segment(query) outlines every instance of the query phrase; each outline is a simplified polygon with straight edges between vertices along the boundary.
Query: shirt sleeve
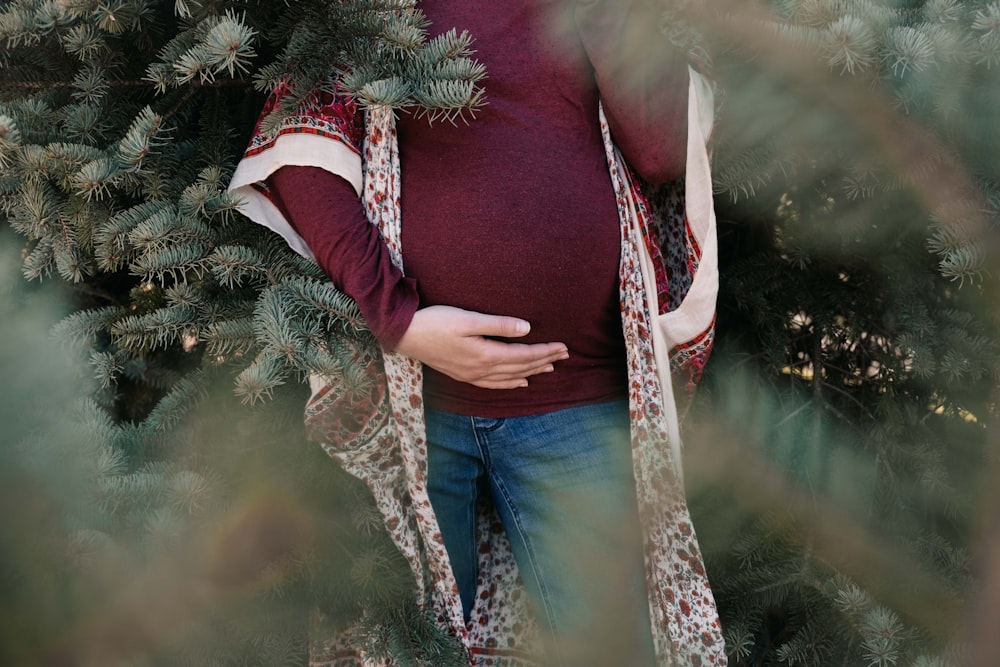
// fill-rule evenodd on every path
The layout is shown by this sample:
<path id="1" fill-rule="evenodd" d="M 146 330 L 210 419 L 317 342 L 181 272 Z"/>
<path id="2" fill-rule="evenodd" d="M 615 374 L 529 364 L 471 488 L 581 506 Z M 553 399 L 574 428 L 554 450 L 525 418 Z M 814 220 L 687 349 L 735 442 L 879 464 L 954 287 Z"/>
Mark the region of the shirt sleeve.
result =
<path id="1" fill-rule="evenodd" d="M 408 327 L 419 304 L 415 279 L 405 278 L 391 260 L 389 252 L 376 227 L 368 222 L 353 186 L 344 178 L 317 167 L 283 166 L 269 177 L 268 184 L 275 204 L 309 247 L 319 265 L 339 289 L 355 300 L 370 329 L 385 349 L 393 350 Z"/>
<path id="2" fill-rule="evenodd" d="M 659 29 L 660 9 L 658 2 L 639 0 L 578 0 L 574 12 L 577 31 L 593 67 L 605 114 L 614 140 L 629 163 L 647 183 L 656 185 L 673 180 L 684 174 L 686 161 L 688 67 L 686 54 L 669 42 Z"/>

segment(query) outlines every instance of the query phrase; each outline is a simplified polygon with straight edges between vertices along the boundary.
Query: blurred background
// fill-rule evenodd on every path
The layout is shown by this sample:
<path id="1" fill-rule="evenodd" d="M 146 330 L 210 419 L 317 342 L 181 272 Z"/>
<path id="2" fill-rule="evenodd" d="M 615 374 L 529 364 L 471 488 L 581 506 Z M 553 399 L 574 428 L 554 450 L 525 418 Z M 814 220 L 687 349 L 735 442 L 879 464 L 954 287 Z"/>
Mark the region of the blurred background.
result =
<path id="1" fill-rule="evenodd" d="M 341 472 L 302 432 L 306 372 L 348 373 L 346 345 L 373 345 L 351 301 L 329 288 L 318 270 L 241 217 L 224 189 L 270 87 L 288 79 L 301 99 L 328 77 L 330 61 L 367 73 L 353 82 L 358 99 L 457 114 L 476 105 L 476 79 L 466 72 L 446 98 L 423 95 L 417 66 L 387 72 L 372 66 L 372 53 L 388 41 L 408 64 L 435 57 L 416 20 L 404 34 L 383 35 L 380 3 L 36 0 L 8 0 L 0 5 L 0 358 L 4 381 L 0 403 L 0 665 L 301 665 L 307 661 L 308 631 L 359 625 L 371 649 L 405 664 L 449 665 L 449 643 L 411 603 L 412 582 L 365 490 Z M 635 68 L 656 67 L 654 53 L 664 45 L 686 50 L 716 84 L 716 127 L 712 142 L 722 275 L 715 352 L 685 422 L 685 468 L 690 502 L 734 665 L 995 666 L 1000 660 L 1000 498 L 997 494 L 1000 363 L 1000 76 L 1000 3 L 971 0 L 791 0 L 689 3 L 621 0 L 651 32 L 635 43 Z M 372 36 L 363 49 L 338 48 L 348 33 Z M 392 99 L 376 84 L 392 78 Z"/>

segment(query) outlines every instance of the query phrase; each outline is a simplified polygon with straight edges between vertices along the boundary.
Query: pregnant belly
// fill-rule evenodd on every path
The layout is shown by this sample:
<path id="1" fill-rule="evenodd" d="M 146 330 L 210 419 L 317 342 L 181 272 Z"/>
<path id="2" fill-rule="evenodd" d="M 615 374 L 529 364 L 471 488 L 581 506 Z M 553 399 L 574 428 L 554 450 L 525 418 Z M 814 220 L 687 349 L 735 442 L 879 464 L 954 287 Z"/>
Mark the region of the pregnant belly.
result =
<path id="1" fill-rule="evenodd" d="M 459 216 L 447 224 L 421 224 L 420 217 L 404 215 L 403 242 L 406 275 L 416 278 L 422 306 L 443 304 L 491 314 L 517 316 L 532 323 L 532 331 L 523 342 L 563 341 L 576 353 L 596 358 L 608 353 L 609 331 L 618 332 L 618 289 L 619 231 L 617 217 L 592 220 L 593 211 L 574 211 L 571 220 L 563 209 L 558 217 L 537 210 L 506 210 L 501 218 L 480 206 L 477 211 L 456 212 L 453 205 L 449 214 Z"/>

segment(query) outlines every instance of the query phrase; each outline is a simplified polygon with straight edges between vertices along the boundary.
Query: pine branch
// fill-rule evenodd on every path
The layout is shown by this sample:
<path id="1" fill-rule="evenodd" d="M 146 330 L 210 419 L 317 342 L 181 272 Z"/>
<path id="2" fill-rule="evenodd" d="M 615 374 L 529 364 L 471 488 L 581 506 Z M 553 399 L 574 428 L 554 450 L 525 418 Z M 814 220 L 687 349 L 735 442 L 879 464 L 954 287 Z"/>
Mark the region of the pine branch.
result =
<path id="1" fill-rule="evenodd" d="M 197 314 L 195 310 L 187 306 L 173 306 L 166 308 L 162 308 L 146 315 L 132 315 L 116 320 L 109 328 L 116 342 L 125 349 L 138 353 L 165 347 L 179 343 L 185 332 L 196 328 Z"/>
<path id="2" fill-rule="evenodd" d="M 284 370 L 285 365 L 280 357 L 272 352 L 261 352 L 253 362 L 237 375 L 235 394 L 240 396 L 244 404 L 254 404 L 272 397 L 274 389 L 283 384 L 285 379 Z"/>
<path id="3" fill-rule="evenodd" d="M 144 426 L 154 433 L 165 435 L 169 433 L 184 416 L 196 408 L 206 397 L 205 384 L 206 380 L 203 374 L 199 372 L 195 372 L 184 377 L 175 383 L 170 389 L 157 403 L 144 422 Z"/>
<path id="4" fill-rule="evenodd" d="M 208 327 L 200 333 L 200 337 L 207 345 L 207 353 L 213 356 L 224 358 L 232 356 L 243 356 L 254 350 L 257 344 L 254 333 L 254 318 L 249 316 L 239 318 L 227 319 L 211 323 Z"/>
<path id="5" fill-rule="evenodd" d="M 0 89 L 49 90 L 54 90 L 70 88 L 77 88 L 79 84 L 75 81 L 56 80 L 50 81 L 32 81 L 0 79 Z M 218 88 L 247 88 L 253 85 L 251 81 L 238 79 L 219 79 L 210 81 L 195 81 L 187 82 L 186 86 L 194 89 L 205 88 L 209 89 Z M 135 88 L 156 89 L 157 85 L 153 82 L 146 80 L 107 80 L 103 83 L 111 88 Z"/>

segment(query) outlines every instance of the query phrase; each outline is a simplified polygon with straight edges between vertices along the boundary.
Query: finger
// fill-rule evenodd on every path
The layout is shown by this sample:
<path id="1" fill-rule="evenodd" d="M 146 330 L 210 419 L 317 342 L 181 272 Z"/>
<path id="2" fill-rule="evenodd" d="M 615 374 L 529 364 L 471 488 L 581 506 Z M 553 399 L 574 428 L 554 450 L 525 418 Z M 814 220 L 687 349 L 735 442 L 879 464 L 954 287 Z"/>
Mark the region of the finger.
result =
<path id="1" fill-rule="evenodd" d="M 531 376 L 554 371 L 553 364 L 544 364 L 544 365 L 510 371 L 491 371 L 483 375 L 471 384 L 479 382 L 506 382 L 519 380 L 523 380 Z"/>
<path id="2" fill-rule="evenodd" d="M 539 375 L 543 373 L 550 373 L 554 371 L 555 367 L 550 360 L 541 363 L 529 365 L 518 364 L 514 366 L 500 367 L 493 368 L 477 379 L 479 381 L 505 381 L 516 380 L 529 378 L 533 375 Z"/>
<path id="3" fill-rule="evenodd" d="M 514 362 L 506 361 L 495 364 L 494 368 L 507 372 L 527 372 L 533 369 L 554 363 L 568 358 L 568 352 L 563 348 L 558 348 L 544 355 L 537 358 L 533 357 L 526 360 Z"/>
<path id="4" fill-rule="evenodd" d="M 490 360 L 491 367 L 510 371 L 517 367 L 527 369 L 545 363 L 550 363 L 568 357 L 568 351 L 565 344 L 556 342 L 531 344 L 509 343 L 485 339 L 481 341 L 483 355 Z"/>
<path id="5" fill-rule="evenodd" d="M 524 373 L 524 377 L 529 377 L 533 375 L 552 372 L 554 371 L 554 365 L 550 363 L 546 363 L 541 365 L 540 365 L 533 368 Z"/>
<path id="6" fill-rule="evenodd" d="M 485 313 L 469 312 L 465 324 L 464 335 L 494 336 L 510 338 L 524 336 L 530 332 L 530 323 L 525 320 L 515 317 L 490 315 Z"/>
<path id="7" fill-rule="evenodd" d="M 513 367 L 492 369 L 480 379 L 483 380 L 500 380 L 504 381 L 530 377 L 530 376 L 554 371 L 554 364 L 547 362 L 526 366 L 520 365 Z"/>
<path id="8" fill-rule="evenodd" d="M 489 389 L 514 389 L 528 387 L 527 380 L 523 378 L 515 378 L 517 379 L 505 380 L 480 380 L 470 383 L 478 387 Z"/>

